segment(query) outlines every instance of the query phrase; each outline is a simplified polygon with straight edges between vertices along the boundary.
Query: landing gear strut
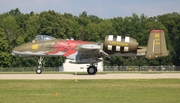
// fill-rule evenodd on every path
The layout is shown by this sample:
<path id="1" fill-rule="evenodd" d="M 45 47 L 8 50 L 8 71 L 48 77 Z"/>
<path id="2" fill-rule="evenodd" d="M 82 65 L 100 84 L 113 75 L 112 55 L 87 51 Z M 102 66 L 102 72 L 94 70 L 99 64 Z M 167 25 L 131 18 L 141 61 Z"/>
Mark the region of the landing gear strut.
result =
<path id="1" fill-rule="evenodd" d="M 39 65 L 37 69 L 36 68 L 36 73 L 39 74 L 43 73 L 42 72 L 42 62 L 44 58 L 45 57 L 41 56 L 40 57 L 38 61 Z"/>
<path id="2" fill-rule="evenodd" d="M 92 62 L 91 67 L 90 65 L 87 69 L 88 74 L 93 75 L 97 73 L 97 68 Z"/>

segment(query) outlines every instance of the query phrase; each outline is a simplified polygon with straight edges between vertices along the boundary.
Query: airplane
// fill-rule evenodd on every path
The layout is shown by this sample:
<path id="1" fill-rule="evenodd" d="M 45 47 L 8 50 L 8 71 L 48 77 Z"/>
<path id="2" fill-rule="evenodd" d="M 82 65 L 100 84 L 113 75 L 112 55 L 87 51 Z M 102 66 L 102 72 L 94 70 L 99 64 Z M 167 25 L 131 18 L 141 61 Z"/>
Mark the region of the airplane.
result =
<path id="1" fill-rule="evenodd" d="M 80 64 L 87 63 L 91 65 L 87 68 L 87 73 L 91 75 L 97 73 L 97 66 L 96 64 L 103 60 L 100 58 L 104 58 L 108 57 L 109 58 L 113 56 L 128 56 L 133 57 L 140 56 L 144 56 L 148 59 L 152 59 L 161 57 L 168 56 L 169 52 L 166 47 L 165 35 L 163 30 L 151 30 L 150 33 L 148 42 L 147 47 L 141 46 L 139 46 L 139 44 L 136 39 L 126 36 L 121 36 L 109 35 L 105 36 L 105 38 L 104 43 L 98 42 L 93 42 L 85 41 L 70 39 L 57 39 L 51 36 L 45 35 L 37 35 L 33 41 L 32 39 L 32 42 L 24 44 L 13 49 L 11 54 L 14 56 L 25 57 L 32 57 L 37 56 L 39 57 L 38 64 L 39 64 L 36 70 L 37 75 L 42 73 L 42 62 L 44 58 L 44 57 L 51 56 L 63 56 L 67 58 L 65 59 L 70 59 L 71 61 L 70 63 Z"/>

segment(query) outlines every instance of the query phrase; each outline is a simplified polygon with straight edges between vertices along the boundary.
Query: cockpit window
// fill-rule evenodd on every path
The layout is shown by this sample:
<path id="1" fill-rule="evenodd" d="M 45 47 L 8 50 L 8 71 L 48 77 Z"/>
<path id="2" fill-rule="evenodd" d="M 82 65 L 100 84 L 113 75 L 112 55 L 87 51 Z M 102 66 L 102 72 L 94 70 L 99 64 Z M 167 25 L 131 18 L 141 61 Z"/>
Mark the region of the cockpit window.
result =
<path id="1" fill-rule="evenodd" d="M 55 39 L 57 38 L 51 37 L 53 36 L 43 35 L 37 35 L 35 39 L 32 41 L 37 42 L 46 41 Z"/>

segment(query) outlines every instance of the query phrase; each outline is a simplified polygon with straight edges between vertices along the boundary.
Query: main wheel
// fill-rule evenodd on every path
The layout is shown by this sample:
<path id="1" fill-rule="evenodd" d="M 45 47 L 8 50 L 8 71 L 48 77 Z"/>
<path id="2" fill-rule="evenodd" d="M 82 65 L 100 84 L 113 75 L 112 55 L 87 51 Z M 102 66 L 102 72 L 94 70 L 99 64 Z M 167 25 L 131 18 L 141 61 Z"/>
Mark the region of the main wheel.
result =
<path id="1" fill-rule="evenodd" d="M 41 74 L 42 73 L 42 69 L 38 68 L 37 67 L 36 72 L 37 74 Z"/>
<path id="2" fill-rule="evenodd" d="M 96 74 L 97 70 L 97 67 L 93 66 L 91 66 L 87 68 L 88 75 L 89 74 L 91 75 Z"/>

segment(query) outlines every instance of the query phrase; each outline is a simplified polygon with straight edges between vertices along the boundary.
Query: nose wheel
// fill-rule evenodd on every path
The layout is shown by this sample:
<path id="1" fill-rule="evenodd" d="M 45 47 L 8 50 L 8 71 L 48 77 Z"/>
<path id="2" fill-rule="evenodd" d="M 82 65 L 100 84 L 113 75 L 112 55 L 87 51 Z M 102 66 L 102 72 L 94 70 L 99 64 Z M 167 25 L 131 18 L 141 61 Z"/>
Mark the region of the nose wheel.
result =
<path id="1" fill-rule="evenodd" d="M 45 57 L 41 56 L 38 61 L 39 66 L 38 67 L 36 70 L 37 75 L 38 74 L 41 74 L 42 72 L 42 62 L 44 58 Z"/>
<path id="2" fill-rule="evenodd" d="M 37 74 L 41 74 L 42 73 L 42 69 L 41 68 L 37 68 L 36 71 Z"/>

